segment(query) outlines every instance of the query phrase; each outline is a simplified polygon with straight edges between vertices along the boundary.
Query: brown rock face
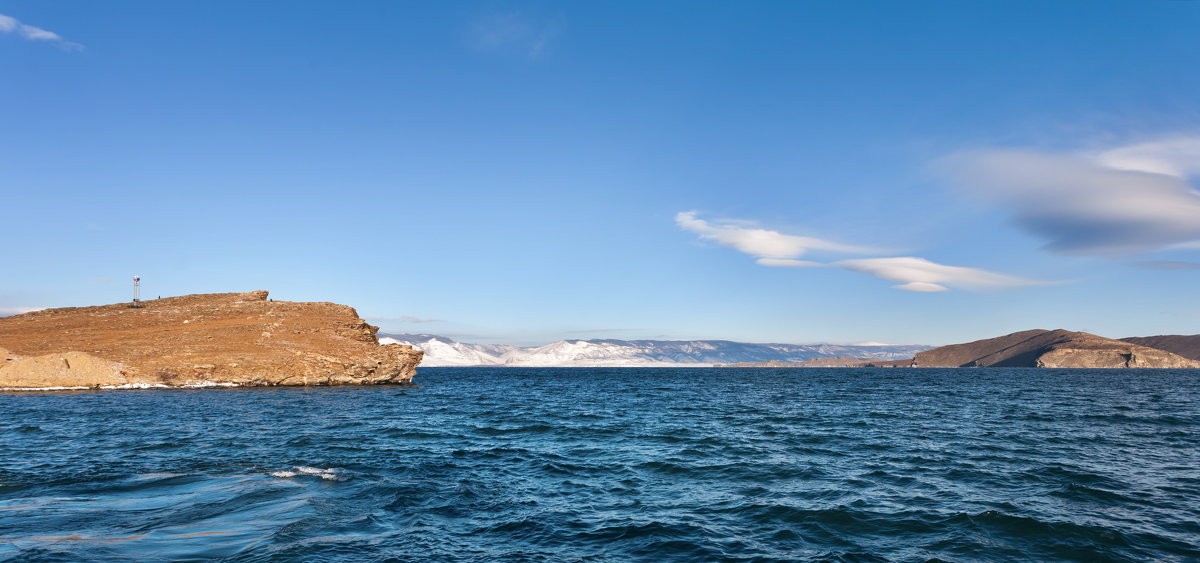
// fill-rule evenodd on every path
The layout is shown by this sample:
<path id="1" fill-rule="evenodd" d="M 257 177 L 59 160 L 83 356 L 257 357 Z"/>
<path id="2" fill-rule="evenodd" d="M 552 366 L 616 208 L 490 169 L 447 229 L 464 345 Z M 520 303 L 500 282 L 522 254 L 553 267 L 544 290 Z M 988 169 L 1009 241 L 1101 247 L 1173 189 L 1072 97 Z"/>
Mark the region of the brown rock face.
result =
<path id="1" fill-rule="evenodd" d="M 82 381 L 93 382 L 89 386 L 120 386 L 132 383 L 123 374 L 125 367 L 119 363 L 105 360 L 81 352 L 66 352 L 23 358 L 17 358 L 7 353 L 4 365 L 0 365 L 0 388 L 38 389 L 81 386 L 76 383 Z"/>
<path id="2" fill-rule="evenodd" d="M 1200 361 L 1191 360 L 1165 351 L 1085 333 L 1062 330 L 1030 330 L 989 339 L 937 348 L 916 354 L 913 367 L 1038 367 L 1061 368 L 1200 368 Z"/>
<path id="3" fill-rule="evenodd" d="M 0 368 L 0 388 L 102 387 L 109 386 L 315 385 L 409 383 L 423 354 L 406 345 L 380 345 L 375 335 L 378 328 L 365 323 L 351 307 L 330 303 L 306 303 L 267 301 L 267 291 L 182 296 L 142 302 L 142 308 L 131 308 L 126 304 L 45 310 L 0 319 L 0 345 L 5 359 Z"/>

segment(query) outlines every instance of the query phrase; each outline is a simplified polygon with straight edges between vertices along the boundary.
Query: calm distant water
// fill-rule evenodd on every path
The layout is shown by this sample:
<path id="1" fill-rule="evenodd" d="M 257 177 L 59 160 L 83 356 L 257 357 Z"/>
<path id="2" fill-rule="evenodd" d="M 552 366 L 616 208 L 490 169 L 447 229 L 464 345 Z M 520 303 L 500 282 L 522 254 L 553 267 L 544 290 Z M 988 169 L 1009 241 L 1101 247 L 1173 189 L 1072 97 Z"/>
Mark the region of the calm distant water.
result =
<path id="1" fill-rule="evenodd" d="M 40 561 L 100 559 L 365 560 L 569 561 L 758 560 L 1200 560 L 1200 371 L 740 369 L 478 369 L 426 368 L 411 387 L 79 392 L 0 394 L 0 559 Z"/>

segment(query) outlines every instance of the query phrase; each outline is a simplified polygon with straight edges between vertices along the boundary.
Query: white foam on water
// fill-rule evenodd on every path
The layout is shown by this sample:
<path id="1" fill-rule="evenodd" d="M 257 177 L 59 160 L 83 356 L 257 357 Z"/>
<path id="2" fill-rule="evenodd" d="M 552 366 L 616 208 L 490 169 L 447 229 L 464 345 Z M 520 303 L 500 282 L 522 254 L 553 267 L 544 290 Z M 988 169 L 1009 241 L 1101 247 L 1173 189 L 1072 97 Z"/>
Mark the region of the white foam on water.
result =
<path id="1" fill-rule="evenodd" d="M 192 388 L 203 388 L 224 387 L 229 388 L 242 386 L 238 383 L 222 382 L 202 381 L 198 382 L 188 382 L 178 386 L 174 386 L 158 383 L 154 384 L 146 383 L 131 383 L 116 385 L 103 385 L 95 387 L 89 386 L 59 386 L 37 387 L 0 387 L 0 392 L 21 391 L 48 391 L 100 389 L 105 390 L 153 389 Z"/>
<path id="2" fill-rule="evenodd" d="M 280 478 L 290 478 L 303 475 L 319 477 L 326 480 L 337 481 L 345 481 L 347 478 L 339 468 L 329 468 L 325 469 L 306 466 L 296 466 L 291 470 L 283 470 L 268 473 L 270 476 Z"/>
<path id="3" fill-rule="evenodd" d="M 98 388 L 108 390 L 117 389 L 145 389 L 168 388 L 171 386 L 163 384 L 133 383 L 126 383 L 128 384 L 116 385 L 103 385 Z"/>
<path id="4" fill-rule="evenodd" d="M 238 383 L 224 382 L 201 381 L 199 382 L 187 382 L 181 386 L 185 388 L 200 388 L 223 387 L 236 387 L 241 386 Z"/>
<path id="5" fill-rule="evenodd" d="M 206 388 L 223 387 L 227 388 L 240 387 L 241 384 L 229 382 L 195 381 L 190 381 L 181 385 L 175 386 L 158 383 L 129 383 L 117 385 L 85 386 L 60 386 L 38 387 L 0 387 L 0 392 L 19 391 L 47 391 L 100 389 L 105 390 L 152 389 Z"/>

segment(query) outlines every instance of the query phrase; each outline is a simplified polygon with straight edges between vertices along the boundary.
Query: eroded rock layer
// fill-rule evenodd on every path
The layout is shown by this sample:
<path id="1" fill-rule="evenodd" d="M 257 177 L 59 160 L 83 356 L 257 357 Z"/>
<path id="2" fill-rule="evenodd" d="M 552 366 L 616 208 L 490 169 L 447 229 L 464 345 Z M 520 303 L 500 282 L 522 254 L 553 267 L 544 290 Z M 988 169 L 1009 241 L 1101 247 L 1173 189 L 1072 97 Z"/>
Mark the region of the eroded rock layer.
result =
<path id="1" fill-rule="evenodd" d="M 192 295 L 144 301 L 139 309 L 123 304 L 92 307 L 51 309 L 0 319 L 0 352 L 5 357 L 0 369 L 0 388 L 38 388 L 242 385 L 248 386 L 406 383 L 412 379 L 423 352 L 398 344 L 380 345 L 376 337 L 377 328 L 366 323 L 353 308 L 339 304 L 269 301 L 265 290 L 246 293 Z"/>

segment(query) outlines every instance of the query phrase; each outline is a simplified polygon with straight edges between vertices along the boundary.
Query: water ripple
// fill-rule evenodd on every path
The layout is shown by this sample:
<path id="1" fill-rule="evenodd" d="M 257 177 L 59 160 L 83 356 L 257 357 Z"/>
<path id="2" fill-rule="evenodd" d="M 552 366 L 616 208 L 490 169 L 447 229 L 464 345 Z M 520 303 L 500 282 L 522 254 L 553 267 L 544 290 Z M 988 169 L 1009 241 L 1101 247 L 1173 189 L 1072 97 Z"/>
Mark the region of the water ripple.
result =
<path id="1" fill-rule="evenodd" d="M 1197 560 L 1200 554 L 1200 373 L 1193 371 L 1139 372 L 1056 370 L 423 369 L 415 386 L 356 388 L 196 390 L 0 394 L 0 491 L 0 559 L 27 561 L 231 559 L 241 561 L 386 560 L 536 561 L 791 560 L 873 561 L 986 560 Z"/>

